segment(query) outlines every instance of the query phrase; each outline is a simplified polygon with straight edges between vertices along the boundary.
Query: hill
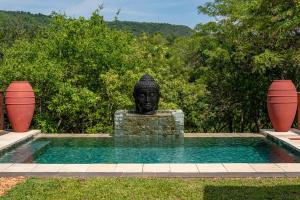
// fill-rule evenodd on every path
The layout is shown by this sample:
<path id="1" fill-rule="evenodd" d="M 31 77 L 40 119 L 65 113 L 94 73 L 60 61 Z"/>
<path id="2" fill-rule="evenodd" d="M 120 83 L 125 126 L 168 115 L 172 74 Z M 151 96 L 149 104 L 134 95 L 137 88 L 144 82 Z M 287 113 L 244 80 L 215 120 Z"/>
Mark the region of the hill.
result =
<path id="1" fill-rule="evenodd" d="M 46 15 L 40 14 L 33 14 L 28 12 L 16 11 L 0 11 L 0 27 L 2 33 L 8 32 L 5 29 L 15 30 L 14 32 L 15 36 L 10 36 L 13 38 L 19 34 L 23 34 L 25 32 L 30 35 L 35 33 L 36 27 L 46 25 L 51 21 L 51 17 Z M 185 36 L 190 36 L 193 32 L 193 30 L 187 26 L 181 25 L 175 25 L 164 23 L 135 22 L 129 21 L 114 21 L 112 22 L 107 22 L 108 26 L 114 29 L 125 30 L 133 33 L 134 34 L 148 33 L 149 34 L 160 33 L 166 36 L 172 36 L 176 37 Z"/>
<path id="2" fill-rule="evenodd" d="M 9 11 L 0 11 L 0 47 L 2 43 L 3 44 L 7 44 L 9 45 L 13 44 L 16 39 L 22 37 L 33 37 L 36 33 L 40 27 L 47 25 L 50 21 L 52 19 L 48 16 L 40 14 L 32 14 L 27 12 Z"/>
<path id="3" fill-rule="evenodd" d="M 41 25 L 46 24 L 50 22 L 51 17 L 46 15 L 40 14 L 33 14 L 29 12 L 17 11 L 1 11 L 0 9 L 0 24 L 2 25 L 8 23 L 22 22 L 27 25 L 30 24 L 36 24 Z"/>
<path id="4" fill-rule="evenodd" d="M 138 35 L 144 32 L 149 34 L 160 33 L 161 33 L 166 36 L 177 36 L 175 37 L 182 36 L 188 36 L 192 35 L 193 31 L 192 29 L 187 26 L 181 25 L 175 25 L 164 23 L 156 23 L 142 22 L 122 21 L 114 21 L 112 22 L 107 22 L 109 26 L 109 27 L 128 31 Z"/>

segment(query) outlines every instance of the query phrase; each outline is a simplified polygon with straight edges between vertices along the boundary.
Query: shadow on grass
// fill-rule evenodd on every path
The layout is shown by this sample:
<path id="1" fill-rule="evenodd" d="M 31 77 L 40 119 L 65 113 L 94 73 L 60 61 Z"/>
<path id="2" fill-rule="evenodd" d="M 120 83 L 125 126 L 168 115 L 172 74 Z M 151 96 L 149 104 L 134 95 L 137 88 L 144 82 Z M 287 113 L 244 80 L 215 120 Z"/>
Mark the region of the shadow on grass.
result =
<path id="1" fill-rule="evenodd" d="M 252 186 L 205 186 L 203 200 L 211 200 L 216 199 L 220 200 L 224 199 L 229 200 L 227 199 L 233 200 L 256 199 L 263 200 L 267 199 L 274 200 L 293 200 L 300 199 L 300 185 L 284 185 L 280 186 L 262 186 L 258 187 Z"/>

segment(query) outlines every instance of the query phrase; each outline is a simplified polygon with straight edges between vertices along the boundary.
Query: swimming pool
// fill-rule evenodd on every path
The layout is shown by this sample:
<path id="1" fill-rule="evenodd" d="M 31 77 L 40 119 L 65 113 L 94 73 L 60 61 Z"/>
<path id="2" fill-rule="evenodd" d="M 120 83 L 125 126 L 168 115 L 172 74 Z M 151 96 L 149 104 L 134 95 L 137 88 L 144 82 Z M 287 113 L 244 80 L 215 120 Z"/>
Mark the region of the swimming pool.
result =
<path id="1" fill-rule="evenodd" d="M 74 164 L 107 163 L 293 163 L 300 162 L 300 156 L 296 153 L 288 150 L 273 143 L 264 137 L 245 138 L 241 137 L 234 138 L 230 137 L 184 138 L 180 139 L 174 138 L 117 138 L 109 137 L 107 138 L 38 138 L 22 144 L 8 151 L 2 153 L 0 159 L 0 163 L 38 163 L 51 164 L 55 163 Z"/>

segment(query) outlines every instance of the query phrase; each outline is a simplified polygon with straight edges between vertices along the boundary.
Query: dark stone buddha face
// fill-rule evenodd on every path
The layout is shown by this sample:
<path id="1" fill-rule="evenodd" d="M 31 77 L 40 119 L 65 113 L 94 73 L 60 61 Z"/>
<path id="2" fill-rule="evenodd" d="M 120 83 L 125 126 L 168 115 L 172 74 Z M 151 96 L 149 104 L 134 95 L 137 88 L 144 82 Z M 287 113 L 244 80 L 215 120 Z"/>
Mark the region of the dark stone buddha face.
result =
<path id="1" fill-rule="evenodd" d="M 157 83 L 155 81 L 150 75 L 146 74 L 140 80 L 135 86 L 133 95 L 135 99 L 136 109 L 136 113 L 142 114 L 149 115 L 155 114 L 158 108 L 159 98 L 160 96 L 159 91 L 159 87 Z"/>

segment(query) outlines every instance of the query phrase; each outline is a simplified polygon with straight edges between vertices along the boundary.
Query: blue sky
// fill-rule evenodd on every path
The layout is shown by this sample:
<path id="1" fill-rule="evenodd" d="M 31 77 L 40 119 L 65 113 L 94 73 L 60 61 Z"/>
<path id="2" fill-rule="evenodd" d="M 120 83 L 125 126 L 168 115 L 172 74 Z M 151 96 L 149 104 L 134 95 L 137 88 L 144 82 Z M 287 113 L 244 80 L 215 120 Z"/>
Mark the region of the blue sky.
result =
<path id="1" fill-rule="evenodd" d="M 96 6 L 103 4 L 104 8 L 102 14 L 106 20 L 112 20 L 119 8 L 121 11 L 118 20 L 154 22 L 164 22 L 174 24 L 181 24 L 189 26 L 192 28 L 199 23 L 204 23 L 213 20 L 206 16 L 197 13 L 197 6 L 202 5 L 209 0 L 0 0 L 0 10 L 26 11 L 34 13 L 38 13 L 49 14 L 53 11 L 65 13 L 69 16 L 74 17 L 82 16 L 87 17 L 98 7 Z"/>

